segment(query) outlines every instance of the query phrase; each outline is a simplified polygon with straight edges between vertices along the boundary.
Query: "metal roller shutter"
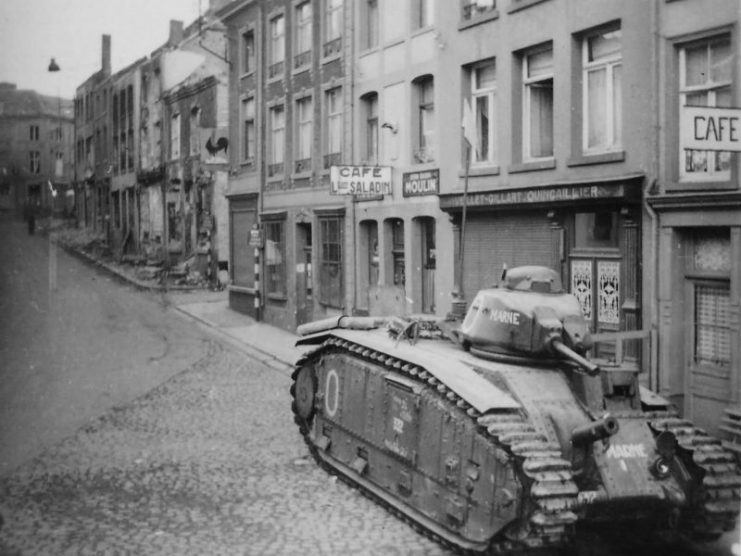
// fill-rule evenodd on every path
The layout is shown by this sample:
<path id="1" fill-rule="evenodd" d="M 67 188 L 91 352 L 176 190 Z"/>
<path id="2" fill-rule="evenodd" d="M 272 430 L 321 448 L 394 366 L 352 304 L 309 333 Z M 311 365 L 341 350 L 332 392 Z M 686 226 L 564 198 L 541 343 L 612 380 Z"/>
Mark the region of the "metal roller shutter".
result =
<path id="1" fill-rule="evenodd" d="M 256 220 L 256 211 L 233 210 L 231 213 L 232 277 L 234 285 L 239 286 L 252 288 L 254 285 L 255 270 L 254 265 L 254 247 L 249 245 L 250 231 Z"/>
<path id="2" fill-rule="evenodd" d="M 467 225 L 465 252 L 464 287 L 467 299 L 472 299 L 477 291 L 498 284 L 504 263 L 510 268 L 517 266 L 532 265 L 552 266 L 553 259 L 550 222 L 544 215 L 523 213 L 509 215 L 498 213 L 489 213 L 470 219 Z"/>

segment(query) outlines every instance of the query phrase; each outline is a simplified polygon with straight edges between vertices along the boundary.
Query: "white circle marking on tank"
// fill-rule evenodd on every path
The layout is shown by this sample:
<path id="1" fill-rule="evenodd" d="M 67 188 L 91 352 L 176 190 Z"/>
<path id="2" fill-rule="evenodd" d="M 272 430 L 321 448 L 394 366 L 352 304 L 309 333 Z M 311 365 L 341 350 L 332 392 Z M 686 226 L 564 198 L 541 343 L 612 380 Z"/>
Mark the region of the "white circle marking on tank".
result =
<path id="1" fill-rule="evenodd" d="M 329 417 L 334 417 L 338 409 L 339 391 L 339 380 L 337 372 L 332 368 L 327 374 L 325 390 L 325 409 Z"/>

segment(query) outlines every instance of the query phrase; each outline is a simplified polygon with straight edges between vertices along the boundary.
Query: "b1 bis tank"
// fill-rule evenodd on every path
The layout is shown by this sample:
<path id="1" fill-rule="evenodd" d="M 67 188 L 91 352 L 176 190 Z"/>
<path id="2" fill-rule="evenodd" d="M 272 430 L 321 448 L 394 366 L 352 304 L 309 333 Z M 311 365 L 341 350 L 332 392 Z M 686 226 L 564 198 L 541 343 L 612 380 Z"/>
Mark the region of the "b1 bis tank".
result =
<path id="1" fill-rule="evenodd" d="M 558 274 L 544 267 L 520 267 L 507 271 L 500 286 L 478 292 L 462 322 L 425 318 L 337 317 L 303 326 L 299 345 L 315 346 L 296 363 L 291 389 L 294 418 L 315 460 L 433 539 L 450 548 L 465 552 L 498 553 L 571 545 L 577 523 L 615 522 L 650 526 L 652 530 L 681 531 L 709 540 L 733 528 L 741 507 L 741 478 L 734 458 L 719 441 L 680 417 L 667 401 L 639 386 L 637 371 L 601 368 L 586 358 L 592 342 L 577 299 L 563 291 Z"/>

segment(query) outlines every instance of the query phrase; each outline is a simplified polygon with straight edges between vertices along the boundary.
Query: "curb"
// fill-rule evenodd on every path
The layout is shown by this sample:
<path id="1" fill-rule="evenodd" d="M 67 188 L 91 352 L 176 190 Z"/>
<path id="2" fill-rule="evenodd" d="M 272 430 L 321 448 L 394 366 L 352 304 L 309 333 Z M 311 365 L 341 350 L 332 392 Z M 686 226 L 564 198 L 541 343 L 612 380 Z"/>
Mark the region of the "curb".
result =
<path id="1" fill-rule="evenodd" d="M 234 336 L 228 332 L 218 327 L 208 320 L 193 314 L 177 306 L 172 306 L 176 311 L 186 318 L 200 325 L 214 335 L 227 342 L 233 347 L 244 353 L 250 357 L 289 377 L 293 369 L 293 362 L 289 362 L 277 357 L 272 353 L 265 351 Z"/>
<path id="2" fill-rule="evenodd" d="M 53 243 L 63 249 L 68 253 L 89 264 L 100 268 L 111 274 L 115 277 L 143 291 L 176 291 L 180 292 L 191 291 L 197 291 L 205 288 L 193 286 L 170 285 L 166 286 L 158 284 L 153 284 L 141 281 L 129 275 L 81 250 L 73 248 L 55 241 Z"/>

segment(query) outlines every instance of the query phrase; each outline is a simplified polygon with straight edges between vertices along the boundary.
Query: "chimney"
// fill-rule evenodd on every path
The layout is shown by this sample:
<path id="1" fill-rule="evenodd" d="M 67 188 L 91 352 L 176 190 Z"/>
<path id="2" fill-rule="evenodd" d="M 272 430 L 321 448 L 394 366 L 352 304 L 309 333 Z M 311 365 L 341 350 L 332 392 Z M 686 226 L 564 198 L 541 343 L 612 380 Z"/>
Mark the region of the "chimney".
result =
<path id="1" fill-rule="evenodd" d="M 184 34 L 184 29 L 183 22 L 178 20 L 170 20 L 170 29 L 168 43 L 169 46 L 177 46 L 183 40 Z"/>
<path id="2" fill-rule="evenodd" d="M 105 33 L 102 37 L 102 50 L 101 48 L 102 56 L 101 65 L 103 73 L 110 76 L 111 68 L 111 36 Z"/>

